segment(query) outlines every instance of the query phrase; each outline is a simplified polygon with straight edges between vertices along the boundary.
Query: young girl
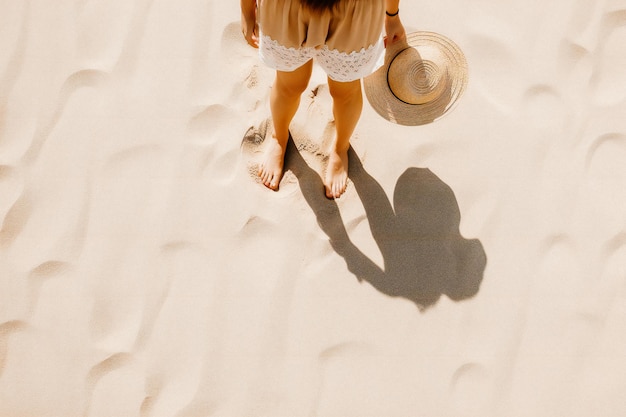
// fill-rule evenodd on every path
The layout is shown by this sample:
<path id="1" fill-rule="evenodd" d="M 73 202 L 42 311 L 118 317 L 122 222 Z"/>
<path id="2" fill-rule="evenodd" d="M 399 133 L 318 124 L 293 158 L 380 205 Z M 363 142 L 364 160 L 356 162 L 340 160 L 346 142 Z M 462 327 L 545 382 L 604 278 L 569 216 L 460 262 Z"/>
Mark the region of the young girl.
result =
<path id="1" fill-rule="evenodd" d="M 270 105 L 274 127 L 272 137 L 266 139 L 265 155 L 259 169 L 259 177 L 266 187 L 276 191 L 282 177 L 285 151 L 289 135 L 289 125 L 298 108 L 301 95 L 309 84 L 314 57 L 327 74 L 329 90 L 333 100 L 333 111 L 336 133 L 329 151 L 328 167 L 323 181 L 327 198 L 339 198 L 344 192 L 347 185 L 349 140 L 360 117 L 363 104 L 360 79 L 368 75 L 374 70 L 386 44 L 397 42 L 405 37 L 405 30 L 399 18 L 399 0 L 257 0 L 240 0 L 242 16 L 241 22 L 243 35 L 251 46 L 260 48 L 260 56 L 266 64 L 276 70 L 276 77 L 270 96 Z M 383 25 L 386 33 L 384 42 L 382 36 Z"/>

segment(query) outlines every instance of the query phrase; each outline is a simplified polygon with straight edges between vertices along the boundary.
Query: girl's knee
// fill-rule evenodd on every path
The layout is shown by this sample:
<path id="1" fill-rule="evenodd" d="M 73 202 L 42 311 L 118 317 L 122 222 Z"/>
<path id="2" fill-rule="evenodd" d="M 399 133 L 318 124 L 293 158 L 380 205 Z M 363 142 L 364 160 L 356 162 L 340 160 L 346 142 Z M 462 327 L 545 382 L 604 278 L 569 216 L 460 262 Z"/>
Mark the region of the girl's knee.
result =
<path id="1" fill-rule="evenodd" d="M 361 97 L 361 85 L 360 80 L 357 80 L 349 82 L 342 82 L 334 81 L 329 78 L 329 91 L 334 100 L 350 100 Z"/>
<path id="2" fill-rule="evenodd" d="M 276 81 L 275 86 L 279 91 L 281 95 L 288 97 L 300 96 L 305 90 L 308 85 L 308 81 L 306 82 L 295 80 L 288 81 L 282 80 L 284 81 Z"/>

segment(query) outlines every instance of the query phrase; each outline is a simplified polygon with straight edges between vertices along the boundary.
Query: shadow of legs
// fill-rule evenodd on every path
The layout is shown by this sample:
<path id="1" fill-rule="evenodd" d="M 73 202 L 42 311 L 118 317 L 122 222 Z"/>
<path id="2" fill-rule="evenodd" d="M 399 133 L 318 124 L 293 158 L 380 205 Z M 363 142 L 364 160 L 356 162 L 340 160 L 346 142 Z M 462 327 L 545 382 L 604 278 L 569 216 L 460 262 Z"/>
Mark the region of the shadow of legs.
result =
<path id="1" fill-rule="evenodd" d="M 375 277 L 381 277 L 385 274 L 377 265 L 368 258 L 353 244 L 348 235 L 337 204 L 334 200 L 326 198 L 322 180 L 316 171 L 310 168 L 297 149 L 291 138 L 287 146 L 286 169 L 291 170 L 298 180 L 303 196 L 315 214 L 318 223 L 323 232 L 327 235 L 333 248 L 346 262 L 348 269 L 360 280 L 370 281 Z"/>
<path id="2" fill-rule="evenodd" d="M 481 243 L 477 240 L 466 240 L 459 233 L 460 213 L 453 190 L 428 169 L 418 168 L 408 168 L 399 178 L 394 191 L 394 202 L 392 206 L 382 187 L 364 168 L 354 150 L 349 150 L 350 166 L 349 175 L 364 206 L 372 234 L 384 258 L 384 271 L 358 249 L 349 238 L 336 202 L 325 197 L 323 183 L 318 174 L 306 164 L 291 139 L 287 148 L 288 159 L 287 166 L 298 179 L 304 197 L 315 214 L 320 227 L 329 238 L 333 248 L 345 261 L 349 270 L 360 280 L 365 280 L 381 292 L 390 296 L 407 298 L 421 308 L 432 306 L 444 293 L 456 301 L 472 297 L 478 292 L 486 263 L 486 257 Z"/>

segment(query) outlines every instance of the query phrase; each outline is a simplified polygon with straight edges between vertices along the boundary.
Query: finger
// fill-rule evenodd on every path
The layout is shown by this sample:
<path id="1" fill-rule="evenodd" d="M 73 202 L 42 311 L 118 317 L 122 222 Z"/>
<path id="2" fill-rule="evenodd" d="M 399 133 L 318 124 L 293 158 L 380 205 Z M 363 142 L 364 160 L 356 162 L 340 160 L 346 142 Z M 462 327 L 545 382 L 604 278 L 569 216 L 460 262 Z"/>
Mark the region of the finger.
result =
<path id="1" fill-rule="evenodd" d="M 245 35 L 247 43 L 251 46 L 258 48 L 259 41 L 256 33 L 253 29 L 252 31 L 246 33 Z"/>
<path id="2" fill-rule="evenodd" d="M 403 39 L 404 39 L 405 35 L 402 33 L 398 33 L 400 34 L 393 34 L 393 35 L 392 39 L 391 44 L 393 44 Z"/>
<path id="3" fill-rule="evenodd" d="M 258 48 L 259 44 L 259 28 L 258 24 L 255 24 L 252 34 L 252 39 L 254 43 L 254 47 Z"/>
<path id="4" fill-rule="evenodd" d="M 246 40 L 249 45 L 255 48 L 258 48 L 258 40 L 256 37 L 252 36 L 246 36 Z"/>

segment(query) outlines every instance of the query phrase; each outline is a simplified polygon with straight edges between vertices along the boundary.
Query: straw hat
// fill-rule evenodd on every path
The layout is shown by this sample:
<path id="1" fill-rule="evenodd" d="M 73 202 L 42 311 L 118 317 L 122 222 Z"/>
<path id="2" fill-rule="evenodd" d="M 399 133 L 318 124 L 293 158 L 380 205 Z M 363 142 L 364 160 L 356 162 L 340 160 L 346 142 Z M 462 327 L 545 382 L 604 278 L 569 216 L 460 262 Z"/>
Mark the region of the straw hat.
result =
<path id="1" fill-rule="evenodd" d="M 467 86 L 467 63 L 464 55 L 458 46 L 449 39 L 437 33 L 420 31 L 408 34 L 405 40 L 388 46 L 385 55 L 385 64 L 375 72 L 364 79 L 364 87 L 367 98 L 373 108 L 384 118 L 392 122 L 409 126 L 423 125 L 435 121 L 453 108 Z"/>

